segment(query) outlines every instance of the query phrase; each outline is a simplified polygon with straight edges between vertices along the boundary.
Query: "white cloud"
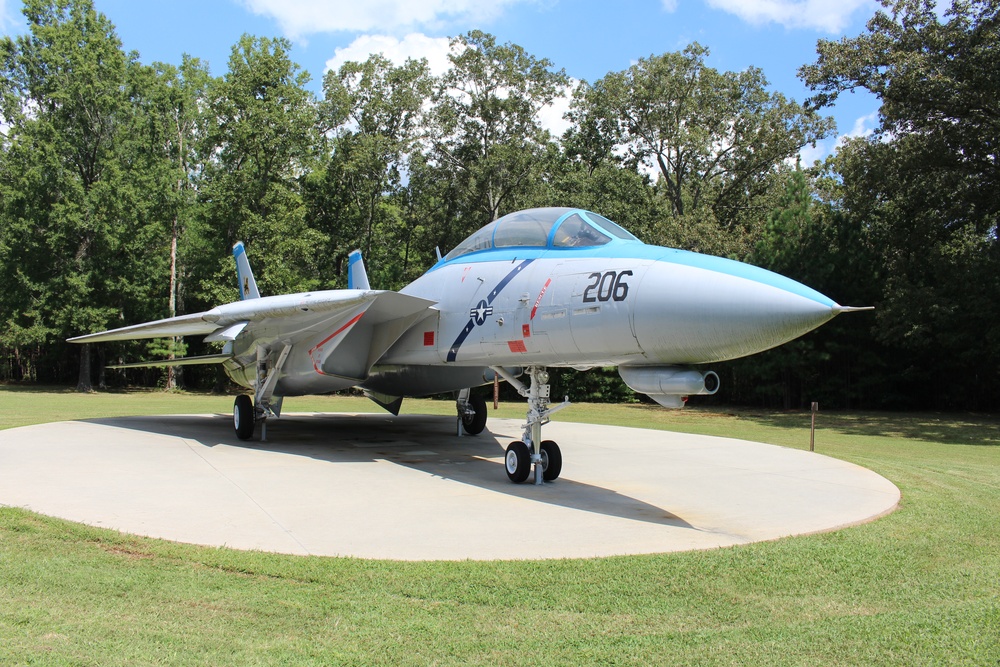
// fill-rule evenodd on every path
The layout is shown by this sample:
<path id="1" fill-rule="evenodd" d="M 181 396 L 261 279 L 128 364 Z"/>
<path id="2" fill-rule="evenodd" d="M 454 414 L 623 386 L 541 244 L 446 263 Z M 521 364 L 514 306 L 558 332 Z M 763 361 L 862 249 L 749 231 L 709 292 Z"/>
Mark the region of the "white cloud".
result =
<path id="1" fill-rule="evenodd" d="M 363 62 L 378 52 L 397 66 L 403 65 L 407 58 L 417 59 L 426 57 L 432 76 L 440 76 L 448 70 L 451 64 L 447 57 L 450 51 L 450 38 L 434 38 L 418 33 L 412 33 L 401 39 L 386 35 L 364 35 L 357 38 L 348 46 L 336 49 L 333 57 L 326 61 L 325 71 L 338 70 L 346 61 Z M 572 91 L 579 82 L 575 78 L 553 102 L 539 111 L 538 118 L 541 125 L 555 137 L 560 137 L 569 127 L 571 123 L 562 117 L 568 112 L 572 95 Z"/>
<path id="2" fill-rule="evenodd" d="M 678 0 L 661 0 L 661 3 L 665 11 L 671 13 L 676 11 L 678 4 Z"/>
<path id="3" fill-rule="evenodd" d="M 874 133 L 878 117 L 878 111 L 856 118 L 850 131 L 839 136 L 835 139 L 818 142 L 815 147 L 807 145 L 800 150 L 799 157 L 803 166 L 810 166 L 817 160 L 821 161 L 844 145 L 847 140 L 857 138 L 865 138 L 870 136 Z M 788 165 L 794 165 L 794 161 L 789 160 Z"/>
<path id="4" fill-rule="evenodd" d="M 877 120 L 878 112 L 874 111 L 864 116 L 857 118 L 854 123 L 851 130 L 847 133 L 838 137 L 836 144 L 837 148 L 847 140 L 857 138 L 866 138 L 870 136 L 874 133 Z"/>
<path id="5" fill-rule="evenodd" d="M 808 28 L 835 34 L 843 31 L 847 26 L 853 14 L 864 7 L 870 13 L 875 4 L 872 0 L 706 0 L 708 5 L 731 13 L 752 24 L 778 23 L 787 28 Z"/>
<path id="6" fill-rule="evenodd" d="M 326 70 L 338 70 L 346 61 L 364 62 L 372 55 L 380 53 L 398 67 L 403 65 L 408 58 L 417 59 L 426 58 L 431 72 L 435 77 L 442 74 L 451 66 L 448 57 L 450 40 L 444 37 L 434 38 L 418 33 L 412 33 L 401 39 L 385 35 L 364 35 L 357 38 L 348 46 L 336 49 L 333 57 L 326 61 Z"/>
<path id="7" fill-rule="evenodd" d="M 830 146 L 828 142 L 817 142 L 815 146 L 809 145 L 804 146 L 799 152 L 797 158 L 790 158 L 785 162 L 790 166 L 795 166 L 796 160 L 804 167 L 811 167 L 815 161 L 823 161 L 830 153 Z"/>
<path id="8" fill-rule="evenodd" d="M 505 7 L 525 0 L 242 0 L 243 4 L 254 13 L 271 17 L 277 21 L 286 35 L 295 40 L 310 34 L 336 32 L 367 32 L 376 30 L 394 34 L 420 27 L 438 27 L 447 22 L 456 21 L 472 24 L 487 22 L 499 15 Z"/>
<path id="9" fill-rule="evenodd" d="M 550 132 L 553 137 L 560 138 L 570 127 L 571 123 L 563 117 L 569 112 L 572 99 L 572 92 L 579 82 L 573 78 L 567 87 L 563 89 L 561 96 L 555 98 L 551 104 L 544 107 L 538 112 L 538 119 L 542 127 Z"/>

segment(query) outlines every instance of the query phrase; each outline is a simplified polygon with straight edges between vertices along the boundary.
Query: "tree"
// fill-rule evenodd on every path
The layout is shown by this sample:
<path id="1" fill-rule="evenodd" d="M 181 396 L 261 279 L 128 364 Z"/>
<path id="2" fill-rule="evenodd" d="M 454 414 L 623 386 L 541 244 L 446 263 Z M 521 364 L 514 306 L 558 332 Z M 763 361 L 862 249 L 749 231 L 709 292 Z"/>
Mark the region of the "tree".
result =
<path id="1" fill-rule="evenodd" d="M 381 55 L 374 55 L 363 63 L 347 62 L 337 71 L 329 71 L 324 79 L 324 101 L 321 107 L 321 123 L 325 134 L 333 133 L 326 168 L 310 174 L 307 187 L 311 219 L 329 236 L 335 261 L 333 275 L 340 276 L 349 252 L 355 248 L 362 248 L 373 284 L 398 286 L 406 272 L 411 228 L 402 223 L 397 200 L 401 195 L 411 153 L 417 146 L 423 105 L 428 101 L 432 81 L 425 61 L 408 60 L 398 68 Z"/>
<path id="2" fill-rule="evenodd" d="M 262 291 L 270 294 L 310 290 L 317 286 L 317 254 L 325 244 L 324 236 L 306 223 L 301 181 L 314 164 L 318 145 L 316 106 L 310 93 L 304 87 L 310 78 L 288 57 L 289 41 L 282 39 L 255 38 L 245 34 L 232 49 L 227 75 L 209 84 L 208 97 L 211 121 L 206 130 L 204 154 L 213 156 L 206 163 L 200 198 L 206 209 L 203 233 L 212 239 L 214 272 L 205 266 L 198 298 L 214 303 L 231 300 L 235 294 L 218 286 L 233 285 L 228 251 L 236 241 L 243 240 L 249 249 L 260 248 L 253 262 Z"/>
<path id="3" fill-rule="evenodd" d="M 435 168 L 442 178 L 456 182 L 468 222 L 441 236 L 442 245 L 453 245 L 474 229 L 500 216 L 501 212 L 512 208 L 519 194 L 530 188 L 536 176 L 550 138 L 539 122 L 539 112 L 566 89 L 568 79 L 563 70 L 553 71 L 551 61 L 533 57 L 515 44 L 497 44 L 495 37 L 478 30 L 452 40 L 451 69 L 442 77 L 434 94 L 429 124 L 433 161 L 427 166 Z"/>
<path id="4" fill-rule="evenodd" d="M 130 197 L 135 194 L 126 132 L 133 120 L 135 58 L 126 57 L 111 23 L 94 9 L 90 0 L 26 0 L 24 10 L 30 26 L 30 34 L 3 41 L 3 116 L 9 124 L 6 156 L 3 210 L 5 221 L 2 263 L 17 291 L 16 302 L 6 310 L 9 344 L 50 343 L 76 333 L 108 328 L 139 301 L 135 296 L 149 287 L 152 278 L 138 270 L 144 255 L 131 251 L 147 237 L 143 221 L 132 214 Z M 90 349 L 85 345 L 80 350 L 78 390 L 91 389 Z"/>
<path id="5" fill-rule="evenodd" d="M 840 93 L 860 87 L 880 97 L 879 126 L 872 137 L 850 141 L 837 156 L 843 210 L 869 224 L 883 270 L 884 283 L 878 315 L 880 340 L 900 351 L 899 390 L 924 406 L 996 407 L 988 397 L 1000 395 L 1000 246 L 996 229 L 1000 211 L 1000 158 L 996 139 L 1000 134 L 1000 117 L 997 113 L 1000 29 L 998 3 L 957 0 L 941 16 L 934 2 L 917 0 L 885 1 L 861 36 L 836 42 L 820 41 L 817 61 L 799 73 L 816 93 L 811 102 L 816 107 L 832 103 Z"/>
<path id="6" fill-rule="evenodd" d="M 752 67 L 742 72 L 720 72 L 704 64 L 709 50 L 695 43 L 681 51 L 642 59 L 627 70 L 608 74 L 593 85 L 579 88 L 574 103 L 577 132 L 586 136 L 597 154 L 612 152 L 623 154 L 632 168 L 652 169 L 659 177 L 658 185 L 676 220 L 691 225 L 706 221 L 732 232 L 759 222 L 770 207 L 761 208 L 760 198 L 774 186 L 776 173 L 806 145 L 825 137 L 833 128 L 832 120 L 824 118 L 777 93 L 767 92 L 767 82 L 761 70 Z"/>
<path id="7" fill-rule="evenodd" d="M 207 68 L 199 59 L 184 54 L 180 68 L 160 62 L 142 70 L 142 112 L 136 132 L 148 154 L 144 175 L 151 181 L 147 197 L 154 205 L 154 214 L 159 216 L 161 224 L 169 228 L 169 274 L 165 317 L 172 317 L 178 314 L 184 275 L 183 262 L 179 252 L 186 233 L 196 214 L 196 184 L 203 170 L 197 147 L 205 133 L 206 116 L 204 109 L 207 90 L 211 78 Z M 149 352 L 170 359 L 185 351 L 181 338 L 173 338 L 155 345 Z M 180 369 L 167 366 L 165 388 L 174 389 Z"/>

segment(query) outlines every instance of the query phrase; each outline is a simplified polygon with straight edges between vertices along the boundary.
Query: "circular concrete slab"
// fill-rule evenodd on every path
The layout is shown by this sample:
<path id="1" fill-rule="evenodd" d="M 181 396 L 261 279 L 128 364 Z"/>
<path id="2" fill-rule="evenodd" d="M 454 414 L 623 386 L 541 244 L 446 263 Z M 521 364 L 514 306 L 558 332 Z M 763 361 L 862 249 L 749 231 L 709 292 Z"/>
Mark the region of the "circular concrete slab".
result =
<path id="1" fill-rule="evenodd" d="M 269 423 L 269 442 L 236 440 L 229 415 L 141 417 L 45 424 L 0 432 L 0 503 L 85 523 L 180 542 L 289 553 L 388 559 L 500 559 L 585 557 L 705 549 L 823 531 L 871 520 L 894 509 L 901 495 L 896 487 L 879 475 L 849 463 L 808 452 L 740 440 L 657 431 L 555 422 L 545 426 L 545 437 L 560 442 L 565 460 L 561 479 L 541 486 L 510 484 L 503 469 L 504 447 L 521 434 L 520 421 L 491 419 L 488 432 L 476 437 L 456 437 L 453 417 L 296 414 Z"/>

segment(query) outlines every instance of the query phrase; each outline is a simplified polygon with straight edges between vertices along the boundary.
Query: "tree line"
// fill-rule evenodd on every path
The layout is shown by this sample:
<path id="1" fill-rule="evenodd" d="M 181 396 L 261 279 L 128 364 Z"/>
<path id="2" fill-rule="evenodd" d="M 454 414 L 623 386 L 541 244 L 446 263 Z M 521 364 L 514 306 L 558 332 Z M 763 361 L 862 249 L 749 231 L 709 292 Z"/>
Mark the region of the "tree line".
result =
<path id="1" fill-rule="evenodd" d="M 931 0 L 885 0 L 861 36 L 817 43 L 817 60 L 799 71 L 814 95 L 801 104 L 772 91 L 761 69 L 724 73 L 707 66 L 708 49 L 698 44 L 645 59 L 593 82 L 575 83 L 551 62 L 478 30 L 451 39 L 450 69 L 434 76 L 423 59 L 396 64 L 379 55 L 326 72 L 319 96 L 309 91 L 309 75 L 290 59 L 288 40 L 244 35 L 232 48 L 225 75 L 213 76 L 203 61 L 185 54 L 180 64 L 142 64 L 138 53 L 125 53 L 112 23 L 87 0 L 24 0 L 29 32 L 0 43 L 0 380 L 104 386 L 131 383 L 208 386 L 218 381 L 213 371 L 185 369 L 185 378 L 168 371 L 105 372 L 112 361 L 207 352 L 201 342 L 164 340 L 76 347 L 63 342 L 70 336 L 204 309 L 238 298 L 229 249 L 237 239 L 246 242 L 262 291 L 269 294 L 344 287 L 347 255 L 361 247 L 373 286 L 398 290 L 474 230 L 505 213 L 534 206 L 564 205 L 592 209 L 623 225 L 646 242 L 746 260 L 797 279 L 848 305 L 876 305 L 877 313 L 847 316 L 774 351 L 721 365 L 723 401 L 795 408 L 817 399 L 829 407 L 995 409 L 1000 392 L 1000 247 L 998 243 L 998 3 L 955 0 L 943 14 Z M 847 140 L 826 162 L 802 166 L 795 160 L 802 148 L 836 134 L 823 109 L 853 89 L 866 89 L 880 98 L 879 126 L 871 136 Z M 577 400 L 629 400 L 615 373 L 565 371 L 556 378 Z M 541 123 L 540 113 L 564 95 L 571 100 L 567 132 L 555 137 Z"/>

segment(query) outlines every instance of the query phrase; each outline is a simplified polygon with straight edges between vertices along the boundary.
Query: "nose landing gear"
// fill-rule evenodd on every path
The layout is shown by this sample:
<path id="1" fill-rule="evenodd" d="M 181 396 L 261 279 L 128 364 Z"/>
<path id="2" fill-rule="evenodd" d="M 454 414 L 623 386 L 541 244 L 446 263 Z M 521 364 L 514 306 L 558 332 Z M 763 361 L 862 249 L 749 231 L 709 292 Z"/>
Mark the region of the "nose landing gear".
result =
<path id="1" fill-rule="evenodd" d="M 550 386 L 547 384 L 549 377 L 544 367 L 532 366 L 527 369 L 531 385 L 527 387 L 517 379 L 499 367 L 491 367 L 523 396 L 528 399 L 527 421 L 524 427 L 524 434 L 521 441 L 512 442 L 507 448 L 505 456 L 505 469 L 510 480 L 515 483 L 523 483 L 528 477 L 534 464 L 535 484 L 541 484 L 545 481 L 553 481 L 560 476 L 562 465 L 562 454 L 557 444 L 552 440 L 541 441 L 541 426 L 549 422 L 552 414 L 570 405 L 568 400 L 553 407 L 549 407 Z"/>

